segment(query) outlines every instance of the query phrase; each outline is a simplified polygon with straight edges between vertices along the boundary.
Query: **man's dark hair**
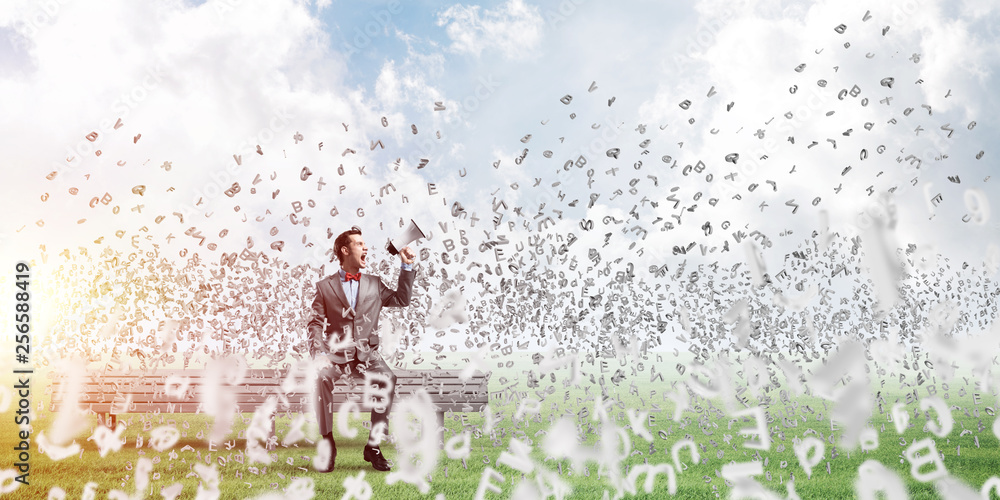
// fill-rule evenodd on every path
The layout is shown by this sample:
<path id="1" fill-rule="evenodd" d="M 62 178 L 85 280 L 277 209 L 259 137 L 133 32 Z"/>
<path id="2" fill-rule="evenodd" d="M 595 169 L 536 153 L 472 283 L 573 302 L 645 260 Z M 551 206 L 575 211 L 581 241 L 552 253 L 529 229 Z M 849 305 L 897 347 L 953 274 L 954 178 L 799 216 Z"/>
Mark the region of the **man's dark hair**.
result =
<path id="1" fill-rule="evenodd" d="M 342 256 L 340 252 L 340 249 L 347 246 L 350 242 L 349 235 L 361 235 L 362 233 L 359 227 L 353 226 L 352 228 L 340 234 L 335 240 L 334 246 L 335 254 L 339 262 L 342 262 Z"/>

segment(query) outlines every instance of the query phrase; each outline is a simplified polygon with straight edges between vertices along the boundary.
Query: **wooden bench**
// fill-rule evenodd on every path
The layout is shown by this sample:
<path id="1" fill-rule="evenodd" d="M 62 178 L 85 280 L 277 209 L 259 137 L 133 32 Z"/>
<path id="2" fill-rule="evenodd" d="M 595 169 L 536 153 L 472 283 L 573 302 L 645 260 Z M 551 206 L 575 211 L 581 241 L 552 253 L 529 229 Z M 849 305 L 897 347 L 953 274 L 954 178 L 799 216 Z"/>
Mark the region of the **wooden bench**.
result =
<path id="1" fill-rule="evenodd" d="M 79 405 L 83 410 L 98 414 L 102 424 L 114 428 L 119 414 L 187 414 L 204 412 L 202 397 L 206 374 L 205 370 L 171 370 L 162 369 L 149 372 L 129 371 L 88 372 L 82 383 Z M 436 421 L 440 433 L 443 428 L 445 412 L 479 412 L 489 403 L 488 375 L 477 372 L 465 383 L 460 379 L 458 370 L 410 370 L 396 369 L 396 403 L 421 388 L 427 391 L 436 410 Z M 226 386 L 226 390 L 235 395 L 235 402 L 239 412 L 252 413 L 271 395 L 278 401 L 277 414 L 291 415 L 297 413 L 311 412 L 307 392 L 284 393 L 281 388 L 286 372 L 270 369 L 249 369 L 240 384 Z M 352 389 L 345 384 L 336 384 L 334 391 L 334 413 L 347 401 L 352 400 L 360 406 L 365 384 L 361 382 Z M 50 411 L 56 411 L 63 404 L 65 377 L 58 373 L 52 377 Z M 167 394 L 167 381 L 173 376 L 173 382 L 186 380 L 187 386 L 182 396 L 178 396 L 180 385 L 175 385 Z"/>

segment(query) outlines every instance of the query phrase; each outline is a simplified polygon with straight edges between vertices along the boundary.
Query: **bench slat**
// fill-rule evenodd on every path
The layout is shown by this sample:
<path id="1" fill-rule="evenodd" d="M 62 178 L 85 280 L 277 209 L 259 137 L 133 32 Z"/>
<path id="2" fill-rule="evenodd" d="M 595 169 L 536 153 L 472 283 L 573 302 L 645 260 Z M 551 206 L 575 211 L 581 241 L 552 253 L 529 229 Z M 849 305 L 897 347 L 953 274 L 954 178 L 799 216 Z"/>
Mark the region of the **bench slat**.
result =
<path id="1" fill-rule="evenodd" d="M 174 369 L 145 373 L 138 370 L 130 372 L 89 372 L 83 381 L 79 407 L 98 413 L 120 412 L 127 398 L 132 399 L 126 413 L 193 413 L 204 412 L 204 407 L 200 402 L 208 375 L 204 370 L 178 370 Z M 479 411 L 489 403 L 488 375 L 477 371 L 468 381 L 461 381 L 458 371 L 434 370 L 393 370 L 397 377 L 396 398 L 409 396 L 421 388 L 426 389 L 437 410 L 458 412 Z M 278 402 L 278 413 L 301 413 L 309 410 L 308 393 L 296 392 L 280 395 L 280 387 L 285 379 L 283 371 L 270 369 L 247 370 L 243 382 L 221 389 L 231 395 L 233 403 L 241 412 L 252 412 L 272 395 Z M 348 400 L 360 403 L 365 385 L 361 381 L 353 389 L 341 383 L 335 386 L 332 402 L 335 411 Z M 188 383 L 184 397 L 167 396 L 164 390 L 166 378 L 176 376 Z M 51 408 L 54 410 L 64 402 L 60 393 L 65 381 L 64 375 L 53 375 Z M 301 383 L 303 376 L 299 375 L 296 380 Z"/>
<path id="2" fill-rule="evenodd" d="M 154 404 L 137 404 L 124 413 L 158 413 L 165 414 L 185 414 L 204 413 L 203 409 L 197 403 L 180 403 L 173 407 L 173 412 L 168 411 L 165 406 Z M 443 412 L 480 412 L 487 406 L 487 402 L 459 403 L 448 403 L 435 404 L 437 410 Z M 120 407 L 102 403 L 96 403 L 85 408 L 99 414 L 122 414 Z M 308 405 L 300 404 L 286 407 L 279 407 L 276 412 L 279 416 L 288 413 L 304 413 L 312 410 Z M 246 404 L 236 406 L 241 413 L 253 413 L 258 405 Z M 335 404 L 334 411 L 339 408 Z"/>
<path id="3" fill-rule="evenodd" d="M 180 403 L 195 401 L 203 401 L 199 398 L 177 398 L 160 394 L 84 394 L 79 399 L 79 403 L 83 405 L 93 403 L 116 403 L 123 404 L 131 395 L 131 402 L 153 403 L 157 404 Z M 309 396 L 305 393 L 286 394 L 283 398 L 275 394 L 260 395 L 238 394 L 233 395 L 233 401 L 237 403 L 249 402 L 254 403 L 262 403 L 269 397 L 273 397 L 279 401 L 283 399 L 292 400 L 303 399 Z M 488 393 L 428 393 L 432 402 L 456 400 L 474 400 L 479 399 L 488 400 Z M 333 392 L 334 400 L 349 398 L 359 402 L 362 398 L 363 392 Z M 401 390 L 396 393 L 397 398 L 413 395 L 414 390 Z M 64 400 L 60 398 L 52 398 L 52 404 L 62 404 Z"/>
<path id="4" fill-rule="evenodd" d="M 98 377 L 102 378 L 111 377 L 135 378 L 142 377 L 165 377 L 173 375 L 190 378 L 199 378 L 209 376 L 205 370 L 189 369 L 159 369 L 154 371 L 144 372 L 135 369 L 130 372 L 116 371 L 101 372 L 93 371 L 88 372 L 87 377 Z M 461 372 L 453 370 L 434 370 L 394 369 L 393 373 L 399 377 L 422 377 L 426 374 L 433 378 L 458 378 Z M 284 378 L 286 373 L 278 370 L 248 370 L 245 374 L 244 379 L 267 379 Z M 472 377 L 485 377 L 484 373 L 476 371 Z M 61 378 L 62 374 L 54 373 L 50 376 Z"/>
<path id="5" fill-rule="evenodd" d="M 85 392 L 105 392 L 117 390 L 136 393 L 153 392 L 165 388 L 165 381 L 144 380 L 119 383 L 114 383 L 105 381 L 97 382 L 85 382 L 82 386 Z M 437 391 L 439 387 L 447 391 L 456 388 L 485 386 L 485 380 L 467 382 L 434 380 L 429 384 L 424 384 L 422 380 L 418 379 L 397 379 L 396 386 L 423 386 L 429 390 Z M 258 382 L 251 384 L 243 384 L 218 386 L 226 389 L 247 392 L 258 391 L 269 388 L 280 389 L 280 384 L 275 382 L 265 383 Z M 187 391 L 201 392 L 202 388 L 209 387 L 209 385 L 189 382 L 186 387 Z M 63 383 L 56 383 L 56 387 L 62 387 Z M 340 382 L 336 387 L 347 386 Z M 359 380 L 358 385 L 363 386 L 364 382 Z"/>

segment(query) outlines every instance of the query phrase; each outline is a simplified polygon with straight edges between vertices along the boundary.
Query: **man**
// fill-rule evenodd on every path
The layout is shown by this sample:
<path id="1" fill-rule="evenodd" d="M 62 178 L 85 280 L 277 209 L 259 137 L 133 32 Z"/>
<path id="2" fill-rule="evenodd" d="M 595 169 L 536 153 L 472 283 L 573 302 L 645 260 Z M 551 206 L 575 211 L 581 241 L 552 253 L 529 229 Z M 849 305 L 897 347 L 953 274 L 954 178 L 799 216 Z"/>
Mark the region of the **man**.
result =
<path id="1" fill-rule="evenodd" d="M 314 315 L 309 324 L 310 354 L 323 364 L 317 379 L 317 409 L 320 432 L 330 445 L 331 455 L 328 466 L 321 470 L 328 473 L 335 468 L 336 446 L 332 434 L 333 423 L 332 406 L 334 385 L 339 382 L 349 384 L 365 383 L 366 377 L 372 381 L 379 381 L 379 393 L 389 395 L 371 407 L 372 430 L 364 451 L 364 458 L 378 471 L 387 471 L 391 468 L 378 447 L 381 436 L 388 430 L 388 414 L 391 410 L 396 377 L 378 353 L 379 339 L 377 332 L 379 314 L 382 307 L 405 307 L 409 305 L 415 273 L 412 269 L 415 253 L 407 246 L 398 251 L 403 264 L 396 290 L 391 290 L 376 276 L 360 273 L 365 268 L 368 249 L 357 226 L 340 235 L 335 239 L 334 250 L 341 267 L 339 272 L 320 281 L 316 286 L 316 296 L 312 306 Z"/>

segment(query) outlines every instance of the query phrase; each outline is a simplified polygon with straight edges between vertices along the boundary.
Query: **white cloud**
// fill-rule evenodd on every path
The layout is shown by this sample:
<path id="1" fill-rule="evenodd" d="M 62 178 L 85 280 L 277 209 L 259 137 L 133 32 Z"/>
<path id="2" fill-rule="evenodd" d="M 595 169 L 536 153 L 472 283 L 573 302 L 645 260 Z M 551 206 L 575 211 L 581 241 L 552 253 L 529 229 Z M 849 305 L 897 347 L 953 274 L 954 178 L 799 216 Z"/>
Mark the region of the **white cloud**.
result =
<path id="1" fill-rule="evenodd" d="M 446 26 L 446 32 L 452 41 L 451 50 L 457 53 L 473 55 L 479 57 L 485 50 L 496 49 L 507 59 L 528 59 L 533 58 L 542 38 L 543 20 L 536 7 L 526 5 L 522 0 L 510 0 L 494 10 L 482 10 L 480 6 L 453 5 L 438 16 L 437 26 Z"/>
<path id="2" fill-rule="evenodd" d="M 181 3 L 154 6 L 123 1 L 90 6 L 67 2 L 42 18 L 30 4 L 1 16 L 14 31 L 15 60 L 26 61 L 20 71 L 0 74 L 0 88 L 9 99 L 4 119 L 19 125 L 6 130 L 5 160 L 18 167 L 1 172 L 3 184 L 25 186 L 0 201 L 5 212 L 21 214 L 4 225 L 3 233 L 16 238 L 18 248 L 72 248 L 121 229 L 130 235 L 145 225 L 160 243 L 172 232 L 174 245 L 188 237 L 175 238 L 193 226 L 208 236 L 229 229 L 226 239 L 213 235 L 215 242 L 240 246 L 251 235 L 263 247 L 269 227 L 278 226 L 282 236 L 293 228 L 287 221 L 292 201 L 312 198 L 331 205 L 337 184 L 317 193 L 316 181 L 323 175 L 331 185 L 340 161 L 357 176 L 357 167 L 368 164 L 368 178 L 354 179 L 352 189 L 335 198 L 344 214 L 371 203 L 369 193 L 385 183 L 386 169 L 368 143 L 381 138 L 391 147 L 380 123 L 384 100 L 398 94 L 398 85 L 378 94 L 373 102 L 344 83 L 345 57 L 329 49 L 330 41 L 319 20 L 300 2 L 245 1 L 240 3 L 210 2 L 195 7 Z M 395 130 L 409 134 L 409 121 L 388 113 Z M 298 180 L 298 172 L 306 164 L 317 174 L 308 183 Z M 172 213 L 191 207 L 197 218 L 187 217 L 182 225 Z M 114 202 L 90 207 L 88 201 L 108 193 Z M 233 198 L 221 194 L 238 181 L 243 189 Z M 327 222 L 333 227 L 354 222 L 343 216 Z M 127 238 L 105 238 L 104 243 L 129 245 Z M 257 173 L 263 180 L 252 196 L 249 191 Z M 130 190 L 140 183 L 147 188 L 142 198 Z M 360 153 L 345 159 L 340 154 L 349 146 Z M 242 222 L 244 217 L 264 217 L 258 224 Z M 298 131 L 305 139 L 298 145 L 291 139 Z M 84 138 L 91 131 L 99 134 L 94 143 Z M 54 169 L 61 172 L 50 182 L 45 176 Z M 156 213 L 168 217 L 160 223 L 151 222 Z M 287 159 L 299 157 L 302 163 L 287 165 Z M 233 155 L 242 155 L 242 166 L 236 166 Z M 306 148 L 314 152 L 309 155 L 292 153 Z M 291 240 L 285 254 L 296 251 Z M 324 140 L 322 155 L 316 145 Z M 132 208 L 142 204 L 141 215 Z M 254 152 L 259 144 L 265 155 Z M 170 171 L 160 166 L 170 161 Z"/>
<path id="3" fill-rule="evenodd" d="M 378 101 L 383 105 L 387 107 L 392 107 L 398 104 L 402 98 L 399 78 L 395 69 L 395 63 L 391 60 L 384 63 L 379 75 L 375 83 L 375 90 Z"/>
<path id="4" fill-rule="evenodd" d="M 695 9 L 703 15 L 683 44 L 686 56 L 664 71 L 656 95 L 642 106 L 643 119 L 669 125 L 676 140 L 687 141 L 678 154 L 681 165 L 703 159 L 716 174 L 715 186 L 730 184 L 735 191 L 720 200 L 716 218 L 727 218 L 738 228 L 745 223 L 772 236 L 789 228 L 805 234 L 818 224 L 817 210 L 829 211 L 834 231 L 854 233 L 858 213 L 874 199 L 866 189 L 873 185 L 876 192 L 899 186 L 895 197 L 905 218 L 897 230 L 903 242 L 927 243 L 942 239 L 938 231 L 928 230 L 927 207 L 919 185 L 908 193 L 911 178 L 918 176 L 922 184 L 933 180 L 935 193 L 942 190 L 943 170 L 952 176 L 973 166 L 968 160 L 986 144 L 982 130 L 978 135 L 959 130 L 954 140 L 944 137 L 939 127 L 948 123 L 957 130 L 993 107 L 987 83 L 996 64 L 998 44 L 978 33 L 967 19 L 954 19 L 943 13 L 945 3 L 930 0 L 890 2 L 877 8 L 851 2 L 820 2 L 784 9 L 772 2 L 761 2 L 751 7 L 726 12 L 718 2 L 705 0 Z M 723 173 L 742 170 L 719 161 L 728 152 L 741 152 L 741 166 L 752 160 L 759 165 L 750 176 L 743 172 L 733 181 L 718 182 Z M 970 257 L 982 249 L 967 245 L 942 249 L 946 254 Z M 918 171 L 896 161 L 911 154 L 923 159 L 924 168 Z M 861 88 L 861 97 L 838 99 L 837 93 L 856 84 Z M 881 86 L 879 79 L 891 76 L 897 81 L 892 90 Z M 961 162 L 935 163 L 942 154 L 963 158 Z M 794 216 L 785 203 L 791 199 L 801 207 Z M 678 105 L 684 99 L 692 100 L 691 110 L 682 111 Z M 859 152 L 866 147 L 871 157 L 860 163 Z M 961 193 L 953 193 L 957 209 L 961 209 Z M 710 85 L 718 92 L 714 98 L 705 97 Z M 756 130 L 765 132 L 766 141 L 753 137 Z M 779 189 L 773 191 L 764 181 L 775 180 Z M 874 154 L 879 144 L 886 145 L 885 154 Z M 867 121 L 876 125 L 871 132 L 861 127 Z M 960 131 L 973 142 L 960 144 Z M 849 175 L 840 175 L 846 166 L 854 166 Z M 847 26 L 843 34 L 833 29 L 840 24 Z M 810 203 L 816 196 L 822 199 L 814 209 Z M 735 192 L 743 197 L 738 202 L 729 199 Z M 800 63 L 806 64 L 802 72 L 792 71 Z M 796 145 L 786 142 L 787 136 L 795 136 Z M 747 188 L 754 183 L 762 187 L 753 192 Z M 697 120 L 693 126 L 685 122 L 688 116 Z M 681 186 L 697 184 L 688 177 Z M 844 190 L 836 194 L 833 189 L 842 183 Z M 933 117 L 921 105 L 933 107 Z M 794 112 L 794 119 L 785 118 L 785 112 Z M 796 174 L 789 174 L 792 165 L 797 165 Z M 892 96 L 891 106 L 881 101 Z"/>
<path id="5" fill-rule="evenodd" d="M 7 159 L 26 168 L 0 174 L 9 185 L 25 186 L 0 203 L 25 234 L 38 234 L 51 248 L 73 247 L 97 222 L 104 233 L 139 228 L 129 209 L 139 201 L 166 214 L 205 195 L 195 221 L 149 224 L 159 239 L 168 233 L 194 250 L 198 244 L 183 232 L 194 225 L 208 236 L 230 228 L 226 243 L 239 246 L 253 236 L 256 251 L 279 239 L 287 243 L 281 257 L 295 262 L 327 243 L 325 230 L 363 224 L 371 247 L 380 247 L 402 213 L 437 233 L 424 247 L 440 253 L 445 239 L 471 239 L 470 249 L 503 232 L 514 246 L 540 234 L 535 212 L 542 203 L 566 212 L 544 236 L 573 232 L 581 239 L 570 251 L 587 268 L 588 247 L 602 253 L 601 265 L 634 263 L 640 278 L 649 266 L 669 264 L 672 273 L 681 259 L 744 261 L 745 254 L 729 235 L 761 229 L 773 240 L 785 229 L 795 229 L 789 244 L 801 242 L 819 223 L 818 210 L 827 210 L 837 231 L 870 199 L 864 189 L 880 170 L 896 175 L 900 148 L 920 147 L 961 157 L 962 148 L 942 138 L 939 125 L 980 119 L 979 138 L 991 136 L 981 84 L 996 65 L 996 46 L 971 19 L 940 19 L 939 3 L 926 1 L 905 17 L 896 3 L 872 8 L 872 21 L 862 22 L 863 2 L 746 2 L 727 12 L 732 2 L 701 2 L 696 15 L 674 4 L 633 11 L 612 3 L 578 2 L 557 18 L 514 0 L 491 9 L 458 4 L 437 15 L 439 33 L 408 34 L 393 26 L 396 38 L 371 46 L 377 79 L 346 85 L 342 79 L 354 69 L 332 51 L 322 24 L 299 2 L 237 3 L 232 12 L 216 1 L 197 7 L 174 3 L 156 10 L 126 2 L 102 3 L 96 14 L 69 3 L 29 28 L 15 21 L 32 15 L 27 6 L 13 13 L 0 7 L 0 24 L 20 29 L 17 73 L 0 75 L 9 117 Z M 918 234 L 953 246 L 980 241 L 964 232 L 955 239 L 928 228 L 926 203 L 919 186 L 900 200 L 902 242 Z M 962 171 L 963 185 L 953 186 L 942 178 L 969 166 L 967 153 L 963 164 L 927 162 L 947 201 L 962 209 L 962 192 L 974 177 Z M 774 143 L 769 159 L 731 183 L 723 178 L 733 167 L 722 159 L 726 153 L 741 152 L 744 167 L 767 142 L 752 135 L 760 127 Z M 122 117 L 126 127 L 102 135 L 103 157 L 73 151 L 86 133 Z M 75 153 L 80 164 L 53 183 L 43 180 L 51 165 Z M 87 199 L 111 190 L 123 213 L 112 217 L 109 207 L 87 208 Z M 672 255 L 692 242 L 719 247 L 728 240 L 730 253 Z M 837 100 L 837 90 L 858 83 L 872 102 L 863 110 L 856 99 Z M 742 202 L 721 196 L 717 208 L 707 203 L 717 185 L 730 183 L 743 194 Z M 876 104 L 888 91 L 879 87 L 880 77 L 897 76 L 893 107 Z M 311 228 L 288 223 L 293 200 L 308 204 L 298 217 L 312 217 Z M 494 198 L 510 205 L 499 228 L 492 225 Z M 905 102 L 919 111 L 891 129 L 888 118 L 900 114 Z M 855 166 L 842 194 L 832 193 L 844 165 Z M 710 169 L 698 176 L 681 172 L 701 158 Z M 468 223 L 450 214 L 455 201 L 470 212 Z M 235 181 L 244 188 L 234 199 L 219 193 Z M 227 173 L 233 153 L 243 154 L 243 166 Z M 562 167 L 582 154 L 590 161 L 585 167 Z M 129 194 L 140 181 L 148 186 L 145 199 Z M 777 248 L 764 255 L 769 266 L 781 262 Z M 680 166 L 672 170 L 659 159 L 672 154 Z M 256 173 L 263 175 L 255 196 L 248 193 Z M 967 115 L 957 121 L 938 100 Z M 922 102 L 935 106 L 932 120 L 918 107 Z M 636 146 L 648 140 L 650 155 L 640 157 Z M 314 173 L 307 183 L 298 178 L 303 165 Z M 785 201 L 794 198 L 801 207 L 794 217 Z M 620 161 L 604 154 L 611 147 L 621 147 Z M 872 158 L 860 164 L 859 148 L 868 147 Z M 525 147 L 531 151 L 522 165 L 513 160 Z M 878 122 L 875 132 L 862 134 L 865 121 Z M 920 65 L 906 60 L 913 51 L 924 54 Z M 431 160 L 425 170 L 413 169 L 420 157 Z M 167 160 L 175 164 L 170 174 L 156 166 Z M 586 209 L 591 192 L 601 195 L 592 209 Z M 849 27 L 845 36 L 832 30 L 841 21 Z M 597 223 L 589 232 L 580 224 L 585 217 Z M 676 187 L 680 205 L 665 200 Z M 244 215 L 265 217 L 258 223 L 241 221 Z M 873 152 L 880 142 L 889 146 L 883 156 Z M 53 194 L 47 204 L 37 200 L 42 191 Z M 826 96 L 813 105 L 807 104 L 817 91 Z M 824 91 L 815 85 L 820 77 L 831 83 Z M 397 191 L 379 195 L 390 180 Z M 852 139 L 840 135 L 846 127 L 856 130 Z M 802 74 L 792 69 L 803 61 L 809 65 Z M 914 138 L 917 122 L 929 130 Z M 802 90 L 794 97 L 787 92 L 793 83 Z M 687 111 L 677 105 L 686 98 L 693 102 Z M 81 188 L 76 198 L 66 193 L 70 186 Z M 784 140 L 793 133 L 799 141 L 794 147 Z M 102 160 L 128 160 L 126 168 Z M 363 219 L 353 214 L 359 206 L 369 214 Z M 823 203 L 813 208 L 809 202 L 821 194 Z M 44 232 L 31 224 L 44 217 Z M 60 231 L 71 243 L 58 246 Z M 368 148 L 379 139 L 387 149 Z M 433 111 L 438 100 L 448 109 Z M 836 151 L 825 140 L 838 139 Z"/>

